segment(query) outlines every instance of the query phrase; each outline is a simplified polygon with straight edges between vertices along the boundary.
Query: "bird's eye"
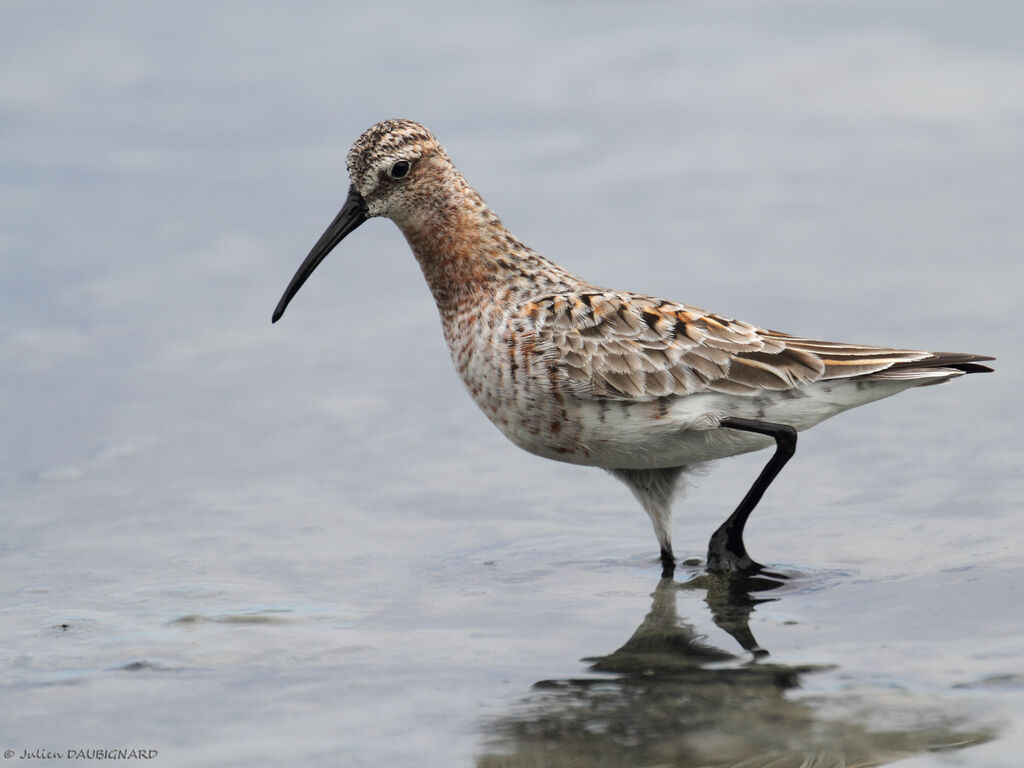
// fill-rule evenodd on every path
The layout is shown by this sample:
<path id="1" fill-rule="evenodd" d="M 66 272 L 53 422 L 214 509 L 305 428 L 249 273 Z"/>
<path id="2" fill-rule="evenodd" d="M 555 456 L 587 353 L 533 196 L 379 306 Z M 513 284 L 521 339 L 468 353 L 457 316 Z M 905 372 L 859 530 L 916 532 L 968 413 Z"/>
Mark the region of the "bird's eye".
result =
<path id="1" fill-rule="evenodd" d="M 410 162 L 406 160 L 399 160 L 392 165 L 388 173 L 391 178 L 400 179 L 404 177 L 409 173 L 411 166 Z"/>

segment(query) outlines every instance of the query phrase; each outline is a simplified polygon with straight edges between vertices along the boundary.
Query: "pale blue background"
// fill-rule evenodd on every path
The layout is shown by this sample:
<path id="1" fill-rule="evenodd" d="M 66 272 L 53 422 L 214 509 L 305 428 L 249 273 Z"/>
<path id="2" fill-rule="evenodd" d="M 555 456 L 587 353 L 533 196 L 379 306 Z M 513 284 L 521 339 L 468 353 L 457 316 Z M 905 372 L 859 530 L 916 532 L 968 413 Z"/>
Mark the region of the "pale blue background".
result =
<path id="1" fill-rule="evenodd" d="M 494 737 L 539 680 L 587 677 L 585 658 L 609 653 L 626 641 L 649 608 L 658 573 L 650 524 L 624 488 L 597 471 L 545 462 L 517 451 L 477 412 L 452 372 L 429 295 L 397 229 L 371 221 L 327 260 L 275 327 L 269 315 L 295 268 L 345 198 L 344 153 L 363 129 L 385 117 L 413 117 L 431 127 L 464 173 L 521 239 L 592 282 L 675 298 L 784 331 L 841 340 L 999 355 L 998 372 L 906 394 L 838 418 L 808 434 L 751 523 L 748 542 L 755 557 L 809 574 L 809 584 L 757 609 L 750 625 L 775 664 L 829 666 L 800 680 L 814 710 L 863 727 L 865 710 L 894 696 L 911 732 L 939 718 L 996 740 L 962 751 L 919 754 L 901 766 L 1011 766 L 1024 749 L 1021 374 L 1024 117 L 1024 15 L 1018 2 L 789 2 L 442 4 L 9 2 L 0 7 L 0 681 L 0 748 L 154 747 L 165 765 L 470 765 L 482 755 L 515 749 Z M 724 461 L 678 506 L 675 539 L 683 555 L 701 555 L 708 535 L 741 495 L 764 456 Z M 681 594 L 678 612 L 716 647 L 741 653 L 712 623 L 699 594 Z"/>

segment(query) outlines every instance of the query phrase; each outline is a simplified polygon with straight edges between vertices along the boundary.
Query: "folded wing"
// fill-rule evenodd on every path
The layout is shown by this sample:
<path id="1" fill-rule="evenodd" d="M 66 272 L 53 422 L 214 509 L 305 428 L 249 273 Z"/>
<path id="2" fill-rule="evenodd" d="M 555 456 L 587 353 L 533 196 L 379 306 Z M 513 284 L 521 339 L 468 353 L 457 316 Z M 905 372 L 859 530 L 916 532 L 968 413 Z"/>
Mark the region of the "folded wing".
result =
<path id="1" fill-rule="evenodd" d="M 919 378 L 930 384 L 964 373 L 992 370 L 977 362 L 993 358 L 969 354 L 928 352 L 818 341 L 762 329 L 689 306 L 645 296 L 596 289 L 585 292 L 558 293 L 527 303 L 520 312 L 534 323 L 537 350 L 558 363 L 569 387 L 578 397 L 641 400 L 711 391 L 739 395 L 790 389 L 828 379 L 852 378 L 875 379 Z"/>

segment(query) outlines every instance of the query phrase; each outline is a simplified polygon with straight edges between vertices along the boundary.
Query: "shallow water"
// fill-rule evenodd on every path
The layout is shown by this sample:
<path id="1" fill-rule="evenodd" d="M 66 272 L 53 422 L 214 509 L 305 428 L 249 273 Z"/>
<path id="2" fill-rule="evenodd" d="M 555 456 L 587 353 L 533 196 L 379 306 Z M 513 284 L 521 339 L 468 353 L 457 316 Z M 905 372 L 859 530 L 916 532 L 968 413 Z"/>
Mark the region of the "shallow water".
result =
<path id="1" fill-rule="evenodd" d="M 1024 61 L 1017 4 L 771 4 L 530 5 L 485 12 L 475 5 L 266 8 L 230 3 L 146 7 L 123 3 L 10 5 L 0 11 L 0 410 L 4 417 L 0 479 L 0 748 L 21 755 L 89 749 L 158 749 L 157 765 L 796 766 L 1015 766 L 1024 748 L 1024 613 L 1020 596 L 1024 446 L 1019 427 Z M 751 554 L 791 577 L 777 589 L 733 593 L 689 567 L 661 582 L 650 525 L 624 487 L 597 471 L 534 459 L 508 444 L 474 408 L 452 371 L 427 290 L 395 228 L 370 222 L 324 263 L 275 327 L 269 314 L 298 263 L 344 199 L 347 146 L 370 123 L 401 114 L 432 126 L 459 166 L 522 240 L 594 282 L 667 296 L 789 332 L 853 341 L 996 354 L 999 372 L 908 393 L 843 415 L 802 435 L 796 457 L 772 487 L 747 530 Z M 679 555 L 695 558 L 767 457 L 727 459 L 693 483 L 674 524 Z"/>

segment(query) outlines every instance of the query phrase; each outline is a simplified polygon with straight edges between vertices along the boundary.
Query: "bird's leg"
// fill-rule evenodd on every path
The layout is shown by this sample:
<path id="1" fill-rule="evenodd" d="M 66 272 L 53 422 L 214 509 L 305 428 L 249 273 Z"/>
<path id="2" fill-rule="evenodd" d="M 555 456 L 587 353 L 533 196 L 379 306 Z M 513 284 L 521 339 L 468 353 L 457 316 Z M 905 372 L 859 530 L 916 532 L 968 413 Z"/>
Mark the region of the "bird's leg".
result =
<path id="1" fill-rule="evenodd" d="M 671 542 L 671 503 L 677 484 L 685 469 L 685 466 L 650 469 L 607 469 L 611 474 L 626 484 L 648 514 L 651 520 L 659 543 L 663 577 L 669 578 L 674 574 L 675 564 Z"/>
<path id="2" fill-rule="evenodd" d="M 727 574 L 756 572 L 763 567 L 750 558 L 746 551 L 742 538 L 744 527 L 750 515 L 771 483 L 795 452 L 797 434 L 795 429 L 789 425 L 731 417 L 721 419 L 721 427 L 771 436 L 776 442 L 776 451 L 732 514 L 715 532 L 710 539 L 707 560 L 709 571 Z"/>
<path id="3" fill-rule="evenodd" d="M 662 578 L 672 578 L 675 570 L 675 559 L 670 545 L 667 548 L 662 546 L 661 551 L 660 558 L 662 566 Z"/>

